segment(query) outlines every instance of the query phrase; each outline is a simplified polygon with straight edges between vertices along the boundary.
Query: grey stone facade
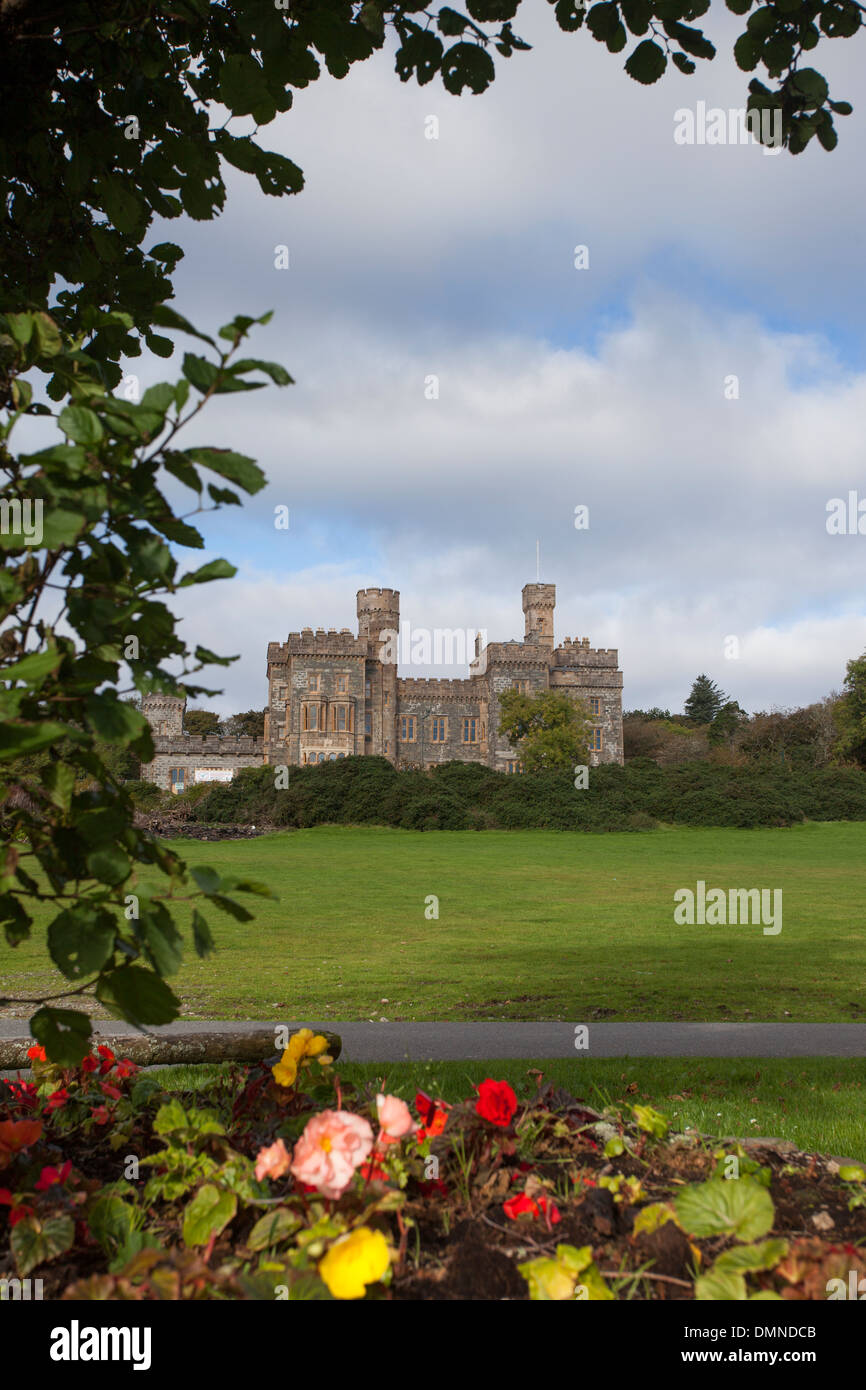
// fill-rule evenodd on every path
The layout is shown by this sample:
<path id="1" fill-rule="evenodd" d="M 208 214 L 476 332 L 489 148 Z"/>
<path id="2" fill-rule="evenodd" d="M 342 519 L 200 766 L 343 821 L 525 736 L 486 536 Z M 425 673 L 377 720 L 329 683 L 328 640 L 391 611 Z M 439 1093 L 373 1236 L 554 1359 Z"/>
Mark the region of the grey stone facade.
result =
<path id="1" fill-rule="evenodd" d="M 554 642 L 555 586 L 536 583 L 523 587 L 524 640 L 481 645 L 479 637 L 467 680 L 398 678 L 394 637 L 400 630 L 399 591 L 370 588 L 357 593 L 358 632 L 306 628 L 267 648 L 268 701 L 264 739 L 197 737 L 182 734 L 182 702 L 161 696 L 148 697 L 142 706 L 154 729 L 157 753 L 141 775 L 169 789 L 181 770 L 185 787 L 204 775 L 260 764 L 300 765 L 353 755 L 380 755 L 402 769 L 457 759 L 509 771 L 516 770 L 515 752 L 498 732 L 500 696 L 516 684 L 529 693 L 550 689 L 564 690 L 587 705 L 593 732 L 592 764 L 623 761 L 621 678 L 616 649 L 593 649 L 586 638 Z"/>

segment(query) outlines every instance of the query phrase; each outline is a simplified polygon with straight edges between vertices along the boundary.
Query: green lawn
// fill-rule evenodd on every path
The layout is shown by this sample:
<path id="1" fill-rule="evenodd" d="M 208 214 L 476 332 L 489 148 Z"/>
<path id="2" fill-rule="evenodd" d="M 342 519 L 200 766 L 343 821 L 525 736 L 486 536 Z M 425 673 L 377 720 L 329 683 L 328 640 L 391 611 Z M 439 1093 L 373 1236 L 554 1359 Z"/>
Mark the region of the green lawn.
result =
<path id="1" fill-rule="evenodd" d="M 863 899 L 866 823 L 824 823 L 788 829 L 685 829 L 600 835 L 550 831 L 417 832 L 375 827 L 324 827 L 217 844 L 175 843 L 189 863 L 266 880 L 280 896 L 278 902 L 246 897 L 257 920 L 241 925 L 213 908 L 207 913 L 219 948 L 207 962 L 192 957 L 171 983 L 184 1001 L 184 1017 L 334 1019 L 535 1019 L 855 1021 L 866 1018 L 866 920 Z M 719 888 L 781 888 L 784 920 L 780 935 L 765 936 L 760 926 L 681 926 L 673 923 L 674 891 L 702 880 Z M 0 975 L 9 993 L 38 994 L 61 977 L 47 970 L 40 932 L 15 950 L 0 947 Z M 439 920 L 425 918 L 425 902 L 431 894 L 439 898 Z"/>
<path id="2" fill-rule="evenodd" d="M 804 1150 L 866 1161 L 866 1059 L 677 1059 L 617 1058 L 597 1060 L 500 1060 L 414 1064 L 337 1064 L 341 1081 L 390 1091 L 411 1101 L 417 1088 L 452 1103 L 473 1095 L 473 1086 L 488 1076 L 508 1080 L 521 1098 L 534 1094 L 537 1068 L 547 1081 L 561 1086 L 595 1106 L 649 1104 L 671 1117 L 673 1128 L 723 1137 L 774 1137 L 788 1140 Z M 221 1067 L 170 1067 L 158 1073 L 168 1090 L 195 1089 L 209 1084 Z"/>

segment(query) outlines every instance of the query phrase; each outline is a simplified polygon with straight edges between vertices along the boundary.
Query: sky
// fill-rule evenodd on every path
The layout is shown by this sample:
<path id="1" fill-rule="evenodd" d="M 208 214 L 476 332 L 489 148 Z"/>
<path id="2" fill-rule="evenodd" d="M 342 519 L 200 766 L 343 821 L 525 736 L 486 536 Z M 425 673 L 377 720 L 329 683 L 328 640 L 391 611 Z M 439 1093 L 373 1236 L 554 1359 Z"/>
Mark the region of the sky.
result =
<path id="1" fill-rule="evenodd" d="M 562 34 L 545 0 L 526 0 L 513 27 L 533 48 L 497 62 L 496 82 L 481 97 L 400 83 L 386 50 L 338 81 L 323 76 L 258 138 L 302 166 L 307 186 L 295 198 L 268 199 L 249 176 L 229 170 L 227 209 L 217 221 L 157 224 L 151 241 L 175 240 L 187 253 L 175 276 L 177 309 L 209 333 L 238 313 L 275 315 L 250 341 L 250 354 L 283 362 L 296 384 L 217 399 L 188 431 L 185 444 L 221 443 L 257 458 L 270 482 L 253 500 L 202 519 L 208 558 L 223 554 L 239 568 L 235 579 L 186 590 L 176 605 L 188 641 L 241 659 L 203 682 L 225 690 L 206 704 L 224 714 L 266 703 L 266 645 L 306 626 L 356 629 L 355 591 L 363 586 L 395 587 L 411 629 L 483 629 L 491 641 L 522 637 L 521 587 L 537 578 L 557 586 L 556 633 L 619 649 L 625 708 L 681 708 L 696 674 L 706 672 L 748 711 L 802 705 L 841 687 L 847 661 L 866 648 L 866 534 L 827 534 L 827 503 L 855 492 L 866 508 L 863 432 L 866 380 L 863 250 L 866 89 L 862 38 L 824 42 L 811 59 L 855 114 L 837 118 L 838 149 L 767 155 L 758 144 L 676 144 L 677 111 L 744 107 L 749 76 L 737 70 L 730 49 L 744 22 L 715 2 L 701 22 L 719 54 L 689 77 L 670 70 L 655 87 L 640 87 L 589 33 Z M 172 375 L 175 362 L 139 358 L 142 388 Z M 465 668 L 401 666 L 400 675 L 466 675 Z M 289 508 L 289 529 L 276 528 L 276 507 Z M 277 247 L 288 247 L 289 269 L 275 268 Z M 588 527 L 576 529 L 575 508 L 588 508 Z"/>

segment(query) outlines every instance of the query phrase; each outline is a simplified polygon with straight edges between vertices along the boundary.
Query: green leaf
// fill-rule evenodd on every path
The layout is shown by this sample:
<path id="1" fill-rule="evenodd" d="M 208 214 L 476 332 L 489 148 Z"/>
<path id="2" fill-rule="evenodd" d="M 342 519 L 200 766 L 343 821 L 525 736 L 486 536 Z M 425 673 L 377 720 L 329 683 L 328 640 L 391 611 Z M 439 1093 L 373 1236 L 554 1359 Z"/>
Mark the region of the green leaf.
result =
<path id="1" fill-rule="evenodd" d="M 250 53 L 230 53 L 223 64 L 221 71 L 218 98 L 234 115 L 249 115 L 267 90 L 262 69 Z"/>
<path id="2" fill-rule="evenodd" d="M 119 700 L 112 694 L 105 693 L 88 697 L 85 703 L 87 723 L 100 738 L 109 743 L 129 744 L 149 731 L 148 722 L 140 712 L 133 707 Z"/>
<path id="3" fill-rule="evenodd" d="M 194 354 L 187 353 L 184 357 L 182 370 L 184 376 L 203 395 L 213 388 L 219 375 L 217 367 L 206 359 Z"/>
<path id="4" fill-rule="evenodd" d="M 100 980 L 97 986 L 97 997 L 108 1007 L 115 1010 L 128 1021 L 141 1024 L 167 1024 L 177 1017 L 180 1003 L 168 985 L 156 975 L 141 967 L 130 965 L 114 970 Z"/>
<path id="5" fill-rule="evenodd" d="M 826 79 L 813 68 L 796 69 L 792 76 L 792 83 L 796 89 L 806 97 L 808 106 L 821 106 L 828 96 L 828 85 Z"/>
<path id="6" fill-rule="evenodd" d="M 293 379 L 281 364 L 257 359 L 244 359 L 233 364 L 231 370 L 233 374 L 241 374 L 248 371 L 258 370 L 268 375 L 275 384 L 282 386 L 294 384 Z"/>
<path id="7" fill-rule="evenodd" d="M 132 867 L 129 859 L 124 851 L 114 844 L 91 851 L 87 856 L 86 861 L 88 873 L 100 882 L 114 887 L 122 883 L 131 875 Z"/>
<path id="8" fill-rule="evenodd" d="M 664 50 L 652 40 L 643 40 L 625 62 L 625 70 L 633 79 L 645 85 L 653 84 L 661 78 L 667 66 L 667 60 Z"/>
<path id="9" fill-rule="evenodd" d="M 80 902 L 75 907 L 63 910 L 49 925 L 47 939 L 49 952 L 56 965 L 68 979 L 78 980 L 87 975 L 98 973 L 110 959 L 114 948 L 116 925 L 110 914 Z"/>
<path id="10" fill-rule="evenodd" d="M 194 584 L 232 577 L 237 573 L 237 568 L 222 558 L 213 560 L 196 570 L 184 575 L 180 581 L 178 587 L 186 587 Z"/>
<path id="11" fill-rule="evenodd" d="M 76 443 L 85 446 L 96 445 L 103 437 L 104 431 L 99 418 L 94 411 L 82 406 L 67 406 L 58 417 L 59 428 Z"/>
<path id="12" fill-rule="evenodd" d="M 207 468 L 239 486 L 250 495 L 259 491 L 267 481 L 265 475 L 252 458 L 235 453 L 231 450 L 214 448 L 195 448 L 186 451 L 186 455 L 191 461 Z"/>
<path id="13" fill-rule="evenodd" d="M 66 1066 L 77 1066 L 89 1050 L 92 1029 L 90 1017 L 82 1012 L 44 1005 L 31 1017 L 29 1026 L 32 1035 L 45 1049 L 48 1060 Z"/>
<path id="14" fill-rule="evenodd" d="M 700 1301 L 745 1301 L 748 1296 L 743 1274 L 729 1270 L 719 1270 L 714 1267 L 696 1279 L 695 1286 L 695 1300 Z"/>
<path id="15" fill-rule="evenodd" d="M 206 958 L 212 954 L 214 947 L 214 941 L 207 921 L 197 909 L 193 909 L 192 925 L 194 945 L 197 955 L 201 958 Z"/>
<path id="16" fill-rule="evenodd" d="M 0 669 L 0 679 L 5 682 L 10 681 L 24 681 L 33 688 L 37 688 L 43 683 L 46 676 L 56 671 L 63 660 L 63 653 L 54 647 L 42 652 L 35 652 L 24 657 L 10 665 Z"/>
<path id="17" fill-rule="evenodd" d="M 258 1220 L 247 1238 L 246 1243 L 250 1250 L 256 1251 L 272 1248 L 291 1235 L 301 1227 L 303 1223 L 299 1217 L 286 1207 L 277 1207 Z"/>
<path id="18" fill-rule="evenodd" d="M 9 1239 L 18 1274 L 23 1279 L 36 1267 L 64 1253 L 72 1246 L 76 1227 L 71 1217 L 64 1215 L 41 1220 L 34 1215 L 21 1218 L 11 1230 Z"/>
<path id="19" fill-rule="evenodd" d="M 773 1225 L 774 1209 L 772 1200 L 766 1189 L 748 1178 L 733 1179 L 712 1179 L 704 1183 L 686 1188 L 676 1197 L 674 1203 L 679 1221 L 687 1232 L 698 1237 L 717 1235 L 735 1235 L 743 1241 L 755 1240 L 767 1234 Z"/>
<path id="20" fill-rule="evenodd" d="M 173 268 L 176 262 L 183 258 L 184 253 L 182 249 L 175 244 L 168 242 L 156 244 L 148 253 L 152 258 Z"/>
<path id="21" fill-rule="evenodd" d="M 177 1099 L 173 1099 L 160 1106 L 153 1123 L 154 1132 L 161 1135 L 167 1135 L 178 1131 L 185 1130 L 189 1127 L 189 1120 L 183 1107 Z"/>
<path id="22" fill-rule="evenodd" d="M 67 726 L 51 721 L 38 724 L 16 723 L 7 720 L 0 727 L 0 760 L 12 759 L 47 747 L 70 735 L 71 731 Z"/>
<path id="23" fill-rule="evenodd" d="M 51 802 L 64 812 L 69 812 L 76 779 L 75 769 L 71 765 L 64 763 L 51 763 L 44 771 L 42 777 L 42 783 L 49 795 Z"/>
<path id="24" fill-rule="evenodd" d="M 237 1208 L 237 1197 L 234 1192 L 222 1191 L 214 1185 L 208 1183 L 201 1186 L 185 1210 L 182 1232 L 184 1243 L 188 1246 L 204 1245 L 215 1235 L 224 1229 L 235 1216 Z"/>
<path id="25" fill-rule="evenodd" d="M 774 1269 L 788 1252 L 788 1241 L 781 1238 L 772 1238 L 757 1244 L 733 1247 L 719 1255 L 713 1268 L 718 1271 L 737 1271 L 742 1273 Z"/>
<path id="26" fill-rule="evenodd" d="M 452 46 L 443 56 L 441 67 L 442 82 L 446 89 L 453 94 L 458 95 L 467 87 L 476 94 L 482 93 L 494 79 L 495 68 L 493 60 L 487 51 L 475 43 L 460 42 Z"/>
<path id="27" fill-rule="evenodd" d="M 752 71 L 757 65 L 760 53 L 760 49 L 755 39 L 748 33 L 743 33 L 735 42 L 733 50 L 735 59 L 739 68 L 745 71 Z"/>
<path id="28" fill-rule="evenodd" d="M 97 1196 L 87 1209 L 87 1223 L 89 1231 L 98 1242 L 107 1255 L 113 1256 L 129 1239 L 141 1222 L 143 1216 L 132 1203 L 115 1194 L 104 1193 Z"/>
<path id="29" fill-rule="evenodd" d="M 208 866 L 191 867 L 190 872 L 199 889 L 209 895 L 218 892 L 222 886 L 222 881 L 219 874 Z"/>
<path id="30" fill-rule="evenodd" d="M 166 303 L 156 307 L 152 315 L 152 321 L 162 327 L 172 328 L 189 334 L 215 347 L 214 340 L 194 327 L 187 319 Z M 146 400 L 147 395 L 143 399 L 143 404 Z"/>
<path id="31" fill-rule="evenodd" d="M 845 1182 L 856 1182 L 854 1183 L 866 1182 L 866 1169 L 858 1165 L 844 1165 L 839 1168 L 839 1178 Z"/>
<path id="32" fill-rule="evenodd" d="M 636 1105 L 632 1107 L 632 1112 L 639 1127 L 643 1130 L 657 1138 L 663 1138 L 667 1133 L 669 1126 L 669 1121 L 667 1117 L 648 1106 Z"/>

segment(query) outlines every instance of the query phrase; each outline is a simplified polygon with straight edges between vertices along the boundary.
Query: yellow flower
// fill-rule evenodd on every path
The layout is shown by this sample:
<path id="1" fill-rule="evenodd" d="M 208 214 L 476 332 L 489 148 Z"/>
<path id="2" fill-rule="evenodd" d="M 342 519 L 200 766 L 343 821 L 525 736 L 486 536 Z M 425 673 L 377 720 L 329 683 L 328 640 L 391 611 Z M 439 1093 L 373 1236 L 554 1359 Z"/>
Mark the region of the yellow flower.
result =
<path id="1" fill-rule="evenodd" d="M 359 1299 L 364 1297 L 367 1285 L 381 1279 L 389 1268 L 390 1258 L 387 1243 L 382 1233 L 362 1226 L 337 1241 L 320 1261 L 318 1267 L 319 1273 L 332 1295 L 339 1299 Z"/>
<path id="2" fill-rule="evenodd" d="M 276 1082 L 281 1086 L 290 1087 L 294 1085 L 297 1078 L 299 1068 L 306 1058 L 317 1057 L 321 1066 L 329 1064 L 333 1059 L 325 1055 L 328 1043 L 323 1035 L 314 1035 L 311 1029 L 305 1028 L 292 1035 L 280 1061 L 271 1070 Z"/>

